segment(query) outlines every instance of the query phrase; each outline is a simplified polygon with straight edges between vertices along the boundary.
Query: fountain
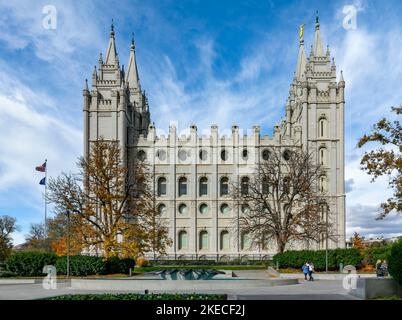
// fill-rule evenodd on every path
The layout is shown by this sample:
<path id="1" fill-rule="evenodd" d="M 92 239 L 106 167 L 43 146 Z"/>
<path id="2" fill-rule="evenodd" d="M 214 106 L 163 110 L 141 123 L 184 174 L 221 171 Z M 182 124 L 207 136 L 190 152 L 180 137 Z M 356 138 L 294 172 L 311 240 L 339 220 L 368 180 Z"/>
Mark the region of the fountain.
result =
<path id="1" fill-rule="evenodd" d="M 160 279 L 165 280 L 209 280 L 217 275 L 222 274 L 226 274 L 225 272 L 217 270 L 195 269 L 165 269 L 147 273 L 153 275 L 159 275 Z"/>

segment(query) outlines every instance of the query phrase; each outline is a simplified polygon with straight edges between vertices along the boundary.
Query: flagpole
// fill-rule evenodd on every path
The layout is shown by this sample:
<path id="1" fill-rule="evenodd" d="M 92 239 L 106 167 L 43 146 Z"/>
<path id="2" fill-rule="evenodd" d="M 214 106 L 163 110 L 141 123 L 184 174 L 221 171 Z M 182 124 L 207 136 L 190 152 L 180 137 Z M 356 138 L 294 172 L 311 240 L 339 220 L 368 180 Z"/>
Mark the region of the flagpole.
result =
<path id="1" fill-rule="evenodd" d="M 45 206 L 44 229 L 44 236 L 46 240 L 47 238 L 47 201 L 46 197 L 47 193 L 47 159 L 45 159 L 45 191 L 44 196 Z"/>

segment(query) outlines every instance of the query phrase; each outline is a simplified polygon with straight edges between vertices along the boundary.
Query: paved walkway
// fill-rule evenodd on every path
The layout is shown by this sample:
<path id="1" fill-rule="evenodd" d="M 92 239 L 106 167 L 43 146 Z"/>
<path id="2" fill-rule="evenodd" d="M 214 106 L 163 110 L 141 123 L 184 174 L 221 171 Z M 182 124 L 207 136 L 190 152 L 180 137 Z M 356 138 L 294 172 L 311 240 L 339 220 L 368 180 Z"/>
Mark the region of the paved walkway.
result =
<path id="1" fill-rule="evenodd" d="M 311 300 L 352 300 L 357 299 L 347 294 L 347 293 L 342 287 L 341 281 L 333 280 L 321 280 L 312 282 L 303 282 L 297 285 L 280 286 L 267 288 L 251 288 L 247 289 L 247 293 L 236 290 L 213 290 L 203 291 L 203 293 L 223 293 L 228 294 L 230 299 L 241 300 L 253 299 L 272 300 L 286 300 L 290 299 Z M 129 291 L 105 291 L 83 290 L 71 289 L 67 283 L 59 283 L 56 290 L 47 290 L 43 289 L 41 284 L 28 284 L 0 285 L 0 300 L 22 300 L 37 299 L 66 294 L 104 293 L 124 293 Z M 178 288 L 169 292 L 184 292 Z M 189 294 L 197 290 L 186 290 Z"/>

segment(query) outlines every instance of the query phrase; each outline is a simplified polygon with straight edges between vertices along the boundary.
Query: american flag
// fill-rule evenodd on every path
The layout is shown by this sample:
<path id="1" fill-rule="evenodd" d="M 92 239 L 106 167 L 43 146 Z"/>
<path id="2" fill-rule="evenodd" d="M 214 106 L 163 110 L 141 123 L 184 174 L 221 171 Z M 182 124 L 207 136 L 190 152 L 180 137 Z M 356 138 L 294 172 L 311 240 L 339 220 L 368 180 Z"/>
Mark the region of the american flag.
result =
<path id="1" fill-rule="evenodd" d="M 46 162 L 45 162 L 41 165 L 36 167 L 35 170 L 41 172 L 45 172 L 46 170 Z"/>

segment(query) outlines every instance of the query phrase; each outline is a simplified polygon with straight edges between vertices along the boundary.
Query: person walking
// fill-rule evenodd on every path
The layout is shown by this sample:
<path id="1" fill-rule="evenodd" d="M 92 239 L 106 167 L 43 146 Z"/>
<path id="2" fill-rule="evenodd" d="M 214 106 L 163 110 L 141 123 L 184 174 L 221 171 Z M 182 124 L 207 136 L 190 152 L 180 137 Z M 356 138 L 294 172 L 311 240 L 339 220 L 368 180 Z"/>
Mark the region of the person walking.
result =
<path id="1" fill-rule="evenodd" d="M 307 277 L 307 276 L 309 273 L 309 265 L 307 261 L 306 261 L 304 265 L 302 266 L 302 270 L 306 281 L 308 280 Z"/>
<path id="2" fill-rule="evenodd" d="M 314 271 L 314 266 L 312 262 L 310 262 L 308 263 L 309 267 L 309 281 L 314 281 L 313 275 Z"/>

